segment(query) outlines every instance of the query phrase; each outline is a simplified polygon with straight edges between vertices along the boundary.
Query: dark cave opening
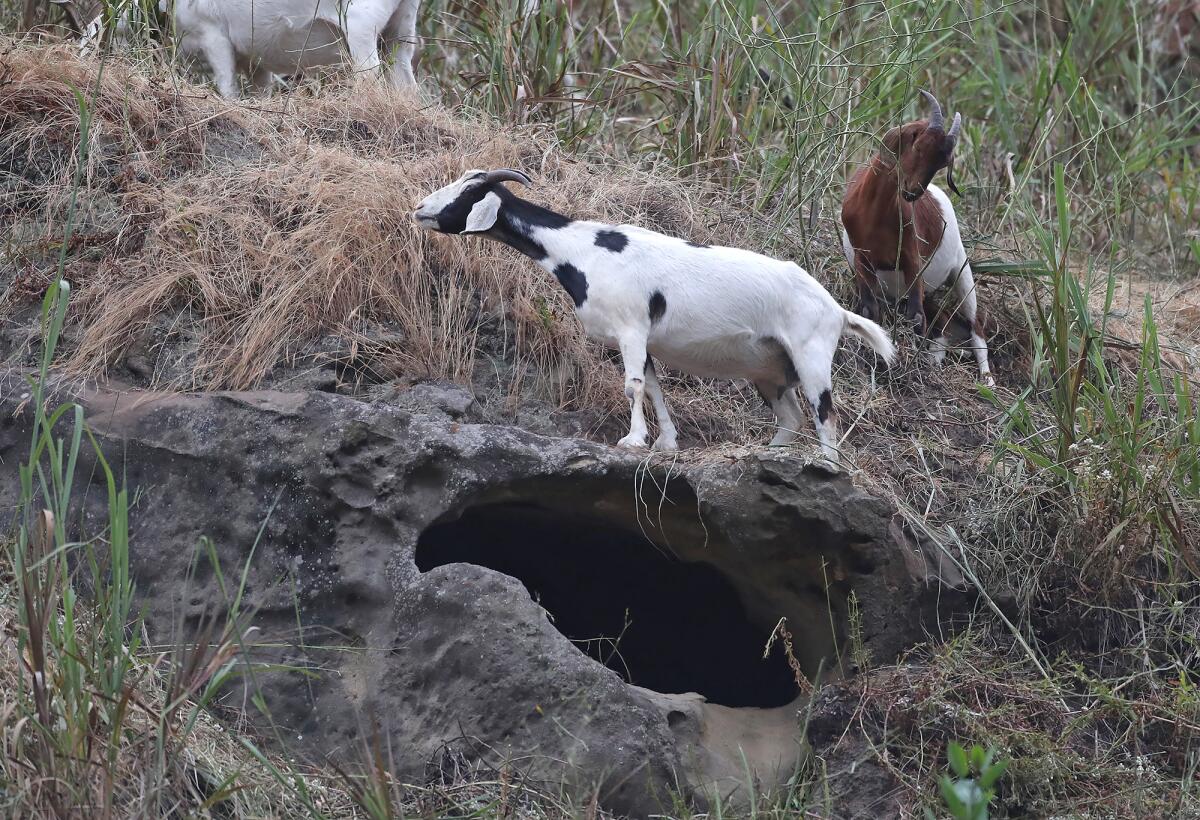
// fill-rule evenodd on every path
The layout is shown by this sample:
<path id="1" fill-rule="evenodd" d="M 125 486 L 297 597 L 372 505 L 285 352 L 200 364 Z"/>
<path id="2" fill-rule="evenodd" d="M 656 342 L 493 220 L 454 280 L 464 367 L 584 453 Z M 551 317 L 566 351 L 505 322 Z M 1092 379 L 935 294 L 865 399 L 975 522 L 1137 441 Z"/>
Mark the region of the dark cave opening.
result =
<path id="1" fill-rule="evenodd" d="M 450 563 L 473 563 L 517 578 L 549 614 L 555 627 L 587 655 L 617 672 L 628 682 L 662 693 L 698 692 L 714 703 L 732 707 L 777 707 L 792 702 L 799 691 L 781 648 L 776 646 L 765 661 L 762 656 L 771 626 L 752 623 L 731 582 L 709 563 L 677 561 L 639 532 L 590 516 L 523 503 L 495 503 L 470 507 L 459 517 L 434 524 L 421 535 L 416 548 L 416 562 L 422 573 Z"/>

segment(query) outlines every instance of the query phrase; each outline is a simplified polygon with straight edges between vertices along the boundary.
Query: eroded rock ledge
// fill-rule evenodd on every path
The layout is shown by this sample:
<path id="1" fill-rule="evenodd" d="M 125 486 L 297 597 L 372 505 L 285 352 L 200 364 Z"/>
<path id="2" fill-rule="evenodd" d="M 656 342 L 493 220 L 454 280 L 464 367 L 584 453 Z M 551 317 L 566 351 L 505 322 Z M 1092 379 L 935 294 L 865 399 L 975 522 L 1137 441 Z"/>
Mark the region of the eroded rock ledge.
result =
<path id="1" fill-rule="evenodd" d="M 865 645 L 877 661 L 888 661 L 917 641 L 951 599 L 933 556 L 901 533 L 887 504 L 783 451 L 755 450 L 735 459 L 697 453 L 647 459 L 583 440 L 550 438 L 511 428 L 465 422 L 470 397 L 447 388 L 370 402 L 324 393 L 245 392 L 192 395 L 118 392 L 58 382 L 55 400 L 79 400 L 110 461 L 140 493 L 133 517 L 133 567 L 150 626 L 162 640 L 226 608 L 215 572 L 195 548 L 203 535 L 212 539 L 226 577 L 249 565 L 247 596 L 263 658 L 313 670 L 315 677 L 285 672 L 258 677 L 274 719 L 302 753 L 355 756 L 375 727 L 386 736 L 400 776 L 418 779 L 447 743 L 469 755 L 510 760 L 534 777 L 599 794 L 601 804 L 621 813 L 646 814 L 673 789 L 699 801 L 714 788 L 730 794 L 745 786 L 743 751 L 763 786 L 789 777 L 802 752 L 798 689 L 778 646 L 764 662 L 761 648 L 780 617 L 787 619 L 804 672 L 839 674 L 836 649 L 848 636 L 847 599 L 852 590 L 859 603 Z M 0 378 L 0 471 L 14 477 L 29 438 L 23 374 Z M 0 481 L 0 502 L 15 503 L 16 481 Z M 102 493 L 91 492 L 92 515 L 101 514 Z"/>

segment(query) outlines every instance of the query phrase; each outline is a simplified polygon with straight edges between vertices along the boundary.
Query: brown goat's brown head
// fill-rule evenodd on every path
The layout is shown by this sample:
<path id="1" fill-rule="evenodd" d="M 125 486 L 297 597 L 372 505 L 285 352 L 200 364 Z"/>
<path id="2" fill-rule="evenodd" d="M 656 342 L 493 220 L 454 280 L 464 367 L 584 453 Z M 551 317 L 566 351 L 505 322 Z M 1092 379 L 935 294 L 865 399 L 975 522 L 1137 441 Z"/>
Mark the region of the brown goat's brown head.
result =
<path id="1" fill-rule="evenodd" d="M 906 201 L 911 202 L 922 196 L 936 173 L 947 167 L 949 186 L 955 194 L 961 196 L 953 180 L 953 152 L 961 127 L 961 115 L 956 113 L 950 128 L 946 130 L 944 115 L 936 98 L 922 89 L 921 94 L 929 101 L 933 109 L 929 119 L 912 122 L 892 129 L 884 136 L 880 155 L 890 167 L 896 168 L 900 192 Z"/>

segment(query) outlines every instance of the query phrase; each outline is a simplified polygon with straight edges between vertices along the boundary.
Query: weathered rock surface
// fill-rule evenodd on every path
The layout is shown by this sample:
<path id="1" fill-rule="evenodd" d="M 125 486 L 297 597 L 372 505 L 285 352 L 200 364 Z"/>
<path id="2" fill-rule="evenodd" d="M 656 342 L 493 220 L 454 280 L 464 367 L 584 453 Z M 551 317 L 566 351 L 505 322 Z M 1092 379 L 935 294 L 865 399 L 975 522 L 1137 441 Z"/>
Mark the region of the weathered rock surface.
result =
<path id="1" fill-rule="evenodd" d="M 512 428 L 471 423 L 470 395 L 431 386 L 368 402 L 327 393 L 254 392 L 192 395 L 113 392 L 59 383 L 55 401 L 79 400 L 109 460 L 140 493 L 133 517 L 133 568 L 150 627 L 164 640 L 227 607 L 215 572 L 196 544 L 210 537 L 226 579 L 248 567 L 246 595 L 265 659 L 308 668 L 314 675 L 281 672 L 257 676 L 274 719 L 303 753 L 352 756 L 375 729 L 385 734 L 400 775 L 419 779 L 448 743 L 491 762 L 507 759 L 541 779 L 598 795 L 602 805 L 620 812 L 648 814 L 674 789 L 700 801 L 713 788 L 729 794 L 745 787 L 743 752 L 765 786 L 786 780 L 801 755 L 797 686 L 778 645 L 761 661 L 763 646 L 778 621 L 785 617 L 805 673 L 831 669 L 849 628 L 847 596 L 858 598 L 865 646 L 877 661 L 889 660 L 922 638 L 924 628 L 952 599 L 929 555 L 900 532 L 887 505 L 782 451 L 747 450 L 736 458 L 709 453 L 648 458 L 582 440 L 551 438 Z M 0 376 L 0 475 L 12 476 L 25 453 L 30 421 L 22 375 Z M 0 481 L 0 503 L 15 503 L 16 481 Z M 99 515 L 102 493 L 87 498 Z"/>

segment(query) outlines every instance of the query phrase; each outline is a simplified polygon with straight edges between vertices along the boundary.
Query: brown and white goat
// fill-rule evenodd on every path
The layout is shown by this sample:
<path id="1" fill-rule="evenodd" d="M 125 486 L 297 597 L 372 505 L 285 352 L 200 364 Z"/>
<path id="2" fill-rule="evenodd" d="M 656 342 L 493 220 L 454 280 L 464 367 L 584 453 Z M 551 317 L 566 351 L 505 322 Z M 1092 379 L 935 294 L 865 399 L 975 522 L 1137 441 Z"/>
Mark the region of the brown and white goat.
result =
<path id="1" fill-rule="evenodd" d="M 842 206 L 842 247 L 855 275 L 859 292 L 858 313 L 874 321 L 880 320 L 880 296 L 904 301 L 904 313 L 919 332 L 930 336 L 934 362 L 944 361 L 948 333 L 973 349 L 982 382 L 993 385 L 982 327 L 979 320 L 974 281 L 952 204 L 946 194 L 931 182 L 935 174 L 945 167 L 950 188 L 958 195 L 952 174 L 953 152 L 961 127 L 961 116 L 956 113 L 948 131 L 939 101 L 926 91 L 920 91 L 933 108 L 930 117 L 889 130 L 877 155 L 851 178 Z M 937 309 L 927 295 L 943 289 L 947 292 Z"/>

